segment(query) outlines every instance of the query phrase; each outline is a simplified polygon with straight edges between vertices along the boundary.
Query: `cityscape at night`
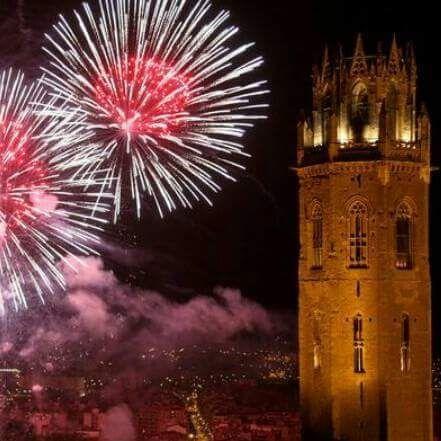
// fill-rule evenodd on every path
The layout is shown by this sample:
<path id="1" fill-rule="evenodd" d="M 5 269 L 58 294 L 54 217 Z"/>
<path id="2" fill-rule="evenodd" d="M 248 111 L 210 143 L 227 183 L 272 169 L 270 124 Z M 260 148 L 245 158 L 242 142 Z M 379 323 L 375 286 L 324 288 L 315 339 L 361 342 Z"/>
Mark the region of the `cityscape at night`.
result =
<path id="1" fill-rule="evenodd" d="M 0 0 L 0 441 L 441 441 L 441 331 L 437 319 L 441 312 L 441 236 L 438 219 L 441 212 L 440 87 L 435 6 L 423 1 L 409 9 L 400 1 L 356 2 L 225 0 Z"/>
<path id="2" fill-rule="evenodd" d="M 3 430 L 8 426 L 9 440 L 23 432 L 45 438 L 52 439 L 83 439 L 116 439 L 120 436 L 134 439 L 134 432 L 141 439 L 163 440 L 200 439 L 202 431 L 208 439 L 249 439 L 250 435 L 267 439 L 300 439 L 299 413 L 294 410 L 298 405 L 295 351 L 290 344 L 280 337 L 254 352 L 245 352 L 237 346 L 210 348 L 188 348 L 192 353 L 203 361 L 216 360 L 216 366 L 222 365 L 229 374 L 213 374 L 209 367 L 206 373 L 194 372 L 185 361 L 185 349 L 163 351 L 158 355 L 152 347 L 147 356 L 141 355 L 145 363 L 158 357 L 166 359 L 174 365 L 174 373 L 166 376 L 153 378 L 132 374 L 123 377 L 113 370 L 111 362 L 103 363 L 87 376 L 70 376 L 70 372 L 62 375 L 36 367 L 4 368 L 0 370 L 2 385 L 2 418 Z M 113 415 L 117 424 L 125 425 L 126 434 L 117 432 L 113 437 L 106 435 L 106 425 Z M 118 403 L 122 395 L 126 401 L 124 405 Z"/>

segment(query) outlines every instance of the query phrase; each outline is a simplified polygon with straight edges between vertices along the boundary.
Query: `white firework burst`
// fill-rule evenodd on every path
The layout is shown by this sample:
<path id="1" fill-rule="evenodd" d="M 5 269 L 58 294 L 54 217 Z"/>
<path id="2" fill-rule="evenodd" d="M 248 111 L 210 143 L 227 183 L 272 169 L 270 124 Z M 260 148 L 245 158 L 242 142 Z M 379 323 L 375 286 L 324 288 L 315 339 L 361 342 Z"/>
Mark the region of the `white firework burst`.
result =
<path id="1" fill-rule="evenodd" d="M 114 196 L 115 221 L 123 205 L 134 205 L 139 218 L 147 195 L 152 198 L 161 215 L 180 206 L 191 207 L 193 201 L 204 200 L 211 204 L 208 193 L 220 191 L 219 177 L 234 180 L 234 169 L 243 167 L 238 160 L 245 155 L 243 137 L 256 120 L 264 118 L 264 104 L 261 96 L 267 94 L 265 81 L 252 80 L 254 73 L 263 63 L 263 58 L 243 58 L 254 44 L 235 44 L 238 27 L 229 25 L 229 11 L 214 12 L 209 0 L 100 0 L 96 11 L 86 3 L 71 22 L 62 16 L 49 35 L 44 49 L 49 58 L 45 82 L 57 96 L 68 102 L 67 119 L 70 112 L 81 112 L 82 128 L 88 131 L 92 154 L 101 156 L 94 167 L 106 170 L 105 179 Z"/>
<path id="2" fill-rule="evenodd" d="M 96 254 L 94 246 L 97 242 L 96 232 L 104 221 L 100 219 L 106 211 L 105 206 L 96 202 L 97 194 L 83 192 L 86 187 L 97 184 L 91 175 L 83 171 L 95 160 L 91 154 L 83 155 L 82 149 L 75 148 L 76 143 L 84 141 L 79 124 L 80 118 L 68 119 L 55 116 L 54 107 L 62 110 L 64 106 L 58 106 L 54 98 L 48 99 L 40 81 L 27 85 L 23 73 L 10 70 L 0 72 L 0 315 L 11 308 L 17 310 L 28 306 L 30 297 L 37 296 L 44 302 L 45 295 L 64 287 L 63 275 L 58 266 L 60 260 L 77 255 Z"/>

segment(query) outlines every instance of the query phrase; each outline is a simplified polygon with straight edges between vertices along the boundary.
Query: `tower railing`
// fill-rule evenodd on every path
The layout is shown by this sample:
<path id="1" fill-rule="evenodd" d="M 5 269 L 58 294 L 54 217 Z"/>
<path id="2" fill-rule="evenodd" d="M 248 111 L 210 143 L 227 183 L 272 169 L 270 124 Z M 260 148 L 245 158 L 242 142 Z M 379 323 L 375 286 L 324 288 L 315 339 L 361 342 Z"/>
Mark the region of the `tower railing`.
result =
<path id="1" fill-rule="evenodd" d="M 343 161 L 354 160 L 383 159 L 392 159 L 419 162 L 422 158 L 422 149 L 420 141 L 390 141 L 386 146 L 378 141 L 368 141 L 358 142 L 348 141 L 343 143 L 337 144 L 337 155 L 334 159 Z M 319 145 L 304 148 L 302 165 L 305 166 L 319 164 L 328 161 L 330 156 L 329 151 L 329 145 Z"/>

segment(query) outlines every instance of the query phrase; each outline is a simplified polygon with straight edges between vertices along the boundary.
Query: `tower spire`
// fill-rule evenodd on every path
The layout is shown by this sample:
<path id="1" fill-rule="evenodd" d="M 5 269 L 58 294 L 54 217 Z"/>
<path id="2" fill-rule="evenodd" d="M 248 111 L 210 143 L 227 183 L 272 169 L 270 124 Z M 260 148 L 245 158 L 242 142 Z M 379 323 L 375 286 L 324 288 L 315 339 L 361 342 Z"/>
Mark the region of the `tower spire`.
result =
<path id="1" fill-rule="evenodd" d="M 357 75 L 361 74 L 366 73 L 368 69 L 364 47 L 363 43 L 362 34 L 358 32 L 353 59 L 351 69 L 351 75 Z"/>
<path id="2" fill-rule="evenodd" d="M 355 48 L 354 57 L 355 58 L 359 57 L 364 58 L 365 56 L 363 41 L 362 34 L 358 32 L 357 37 L 356 44 Z"/>
<path id="3" fill-rule="evenodd" d="M 322 79 L 321 77 L 322 82 L 324 82 L 331 77 L 332 74 L 331 69 L 331 64 L 329 58 L 329 49 L 327 44 L 325 47 L 323 58 L 322 67 Z"/>
<path id="4" fill-rule="evenodd" d="M 395 74 L 399 72 L 400 60 L 400 54 L 397 42 L 396 33 L 394 33 L 390 51 L 389 60 L 389 72 L 393 74 Z"/>
<path id="5" fill-rule="evenodd" d="M 413 42 L 410 42 L 407 47 L 407 50 L 406 59 L 411 78 L 416 80 L 417 74 L 417 66 L 416 61 L 415 50 Z"/>

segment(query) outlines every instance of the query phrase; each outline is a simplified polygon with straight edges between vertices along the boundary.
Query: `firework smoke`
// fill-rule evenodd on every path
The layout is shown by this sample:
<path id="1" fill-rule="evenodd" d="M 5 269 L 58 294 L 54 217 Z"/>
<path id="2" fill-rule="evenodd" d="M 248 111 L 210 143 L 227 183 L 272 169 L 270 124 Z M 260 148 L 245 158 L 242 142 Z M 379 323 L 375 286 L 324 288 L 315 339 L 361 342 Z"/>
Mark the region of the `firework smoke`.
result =
<path id="1" fill-rule="evenodd" d="M 216 366 L 197 362 L 191 351 L 195 345 L 202 347 L 227 344 L 244 334 L 264 336 L 270 336 L 282 329 L 275 317 L 257 304 L 243 297 L 238 291 L 230 289 L 217 289 L 214 296 L 198 296 L 186 302 L 173 301 L 155 292 L 141 291 L 119 283 L 112 272 L 105 270 L 99 258 L 83 258 L 80 272 L 73 272 L 68 265 L 64 264 L 63 273 L 68 284 L 68 294 L 47 312 L 37 313 L 27 312 L 0 338 L 0 348 L 4 348 L 3 359 L 36 366 L 50 372 L 83 372 L 92 375 L 98 368 L 106 367 L 105 372 L 121 376 L 125 374 L 137 377 L 162 378 L 167 372 L 176 373 L 177 365 L 166 356 L 180 348 L 186 351 L 180 355 L 184 364 L 189 362 L 188 370 L 226 369 L 223 363 Z"/>
<path id="2" fill-rule="evenodd" d="M 124 404 L 109 409 L 104 416 L 102 437 L 103 441 L 134 441 L 136 438 L 136 432 L 133 415 L 129 407 Z"/>

